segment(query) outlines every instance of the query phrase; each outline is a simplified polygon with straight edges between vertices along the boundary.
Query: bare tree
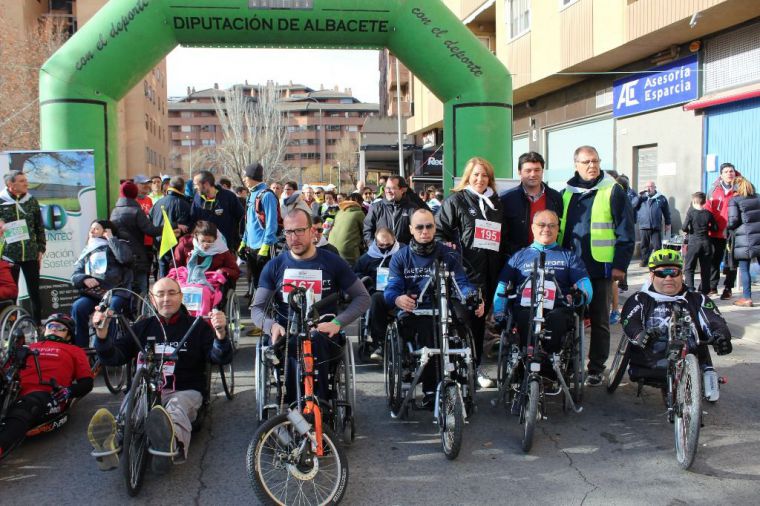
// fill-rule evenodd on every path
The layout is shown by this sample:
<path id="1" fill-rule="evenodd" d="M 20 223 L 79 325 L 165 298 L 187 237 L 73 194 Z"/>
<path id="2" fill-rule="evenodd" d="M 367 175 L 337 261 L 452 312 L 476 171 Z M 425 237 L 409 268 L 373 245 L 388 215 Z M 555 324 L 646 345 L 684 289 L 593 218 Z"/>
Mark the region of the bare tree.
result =
<path id="1" fill-rule="evenodd" d="M 236 182 L 242 182 L 245 167 L 255 161 L 260 162 L 264 168 L 264 181 L 281 180 L 293 177 L 294 170 L 283 161 L 289 139 L 285 115 L 277 108 L 278 94 L 275 83 L 270 83 L 265 86 L 258 87 L 256 96 L 252 97 L 243 93 L 242 88 L 236 87 L 225 91 L 223 97 L 214 97 L 214 105 L 222 130 L 223 138 L 214 151 L 218 168 Z"/>
<path id="2" fill-rule="evenodd" d="M 22 27 L 10 26 L 7 20 L 0 18 L 0 150 L 30 150 L 39 148 L 40 133 L 38 96 L 39 92 L 39 70 L 42 65 L 66 40 L 68 36 L 65 26 L 60 20 L 46 18 L 33 27 L 24 35 Z"/>
<path id="3" fill-rule="evenodd" d="M 358 167 L 357 154 L 359 147 L 359 139 L 358 135 L 348 134 L 340 138 L 336 145 L 335 156 L 336 163 L 340 168 L 339 183 L 338 187 L 341 188 L 344 181 L 349 183 L 352 191 L 356 186 L 359 174 Z"/>

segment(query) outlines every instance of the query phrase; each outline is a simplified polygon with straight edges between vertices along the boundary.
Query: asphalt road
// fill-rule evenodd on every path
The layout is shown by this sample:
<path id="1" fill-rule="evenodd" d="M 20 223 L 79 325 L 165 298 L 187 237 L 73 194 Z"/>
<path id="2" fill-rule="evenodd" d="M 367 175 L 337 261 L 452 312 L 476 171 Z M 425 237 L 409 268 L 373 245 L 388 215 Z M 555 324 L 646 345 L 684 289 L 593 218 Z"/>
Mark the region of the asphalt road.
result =
<path id="1" fill-rule="evenodd" d="M 633 386 L 625 384 L 612 396 L 603 388 L 587 389 L 582 414 L 563 414 L 558 400 L 550 400 L 546 419 L 539 421 L 532 451 L 525 455 L 520 448 L 521 428 L 516 418 L 489 404 L 496 392 L 478 392 L 478 411 L 465 428 L 463 448 L 457 460 L 447 462 L 440 449 L 440 440 L 430 412 L 415 412 L 409 422 L 391 420 L 385 407 L 383 379 L 379 365 L 360 365 L 357 370 L 358 402 L 358 438 L 347 453 L 351 475 L 343 504 L 401 505 L 494 504 L 756 504 L 760 483 L 760 401 L 756 387 L 760 382 L 760 339 L 747 335 L 734 341 L 734 354 L 716 359 L 718 373 L 730 377 L 717 404 L 706 407 L 696 462 L 689 472 L 682 471 L 675 462 L 672 425 L 668 424 L 659 391 L 647 388 L 639 399 Z M 0 465 L 0 504 L 60 504 L 254 504 L 245 466 L 246 448 L 254 431 L 252 363 L 255 338 L 246 338 L 236 357 L 238 393 L 233 402 L 225 399 L 216 375 L 212 411 L 201 431 L 194 436 L 187 464 L 175 466 L 169 475 L 160 478 L 148 476 L 138 499 L 129 499 L 120 472 L 100 472 L 90 455 L 85 432 L 89 418 L 100 405 L 117 408 L 121 397 L 109 394 L 99 377 L 95 390 L 74 409 L 69 423 L 58 432 L 28 440 Z"/>

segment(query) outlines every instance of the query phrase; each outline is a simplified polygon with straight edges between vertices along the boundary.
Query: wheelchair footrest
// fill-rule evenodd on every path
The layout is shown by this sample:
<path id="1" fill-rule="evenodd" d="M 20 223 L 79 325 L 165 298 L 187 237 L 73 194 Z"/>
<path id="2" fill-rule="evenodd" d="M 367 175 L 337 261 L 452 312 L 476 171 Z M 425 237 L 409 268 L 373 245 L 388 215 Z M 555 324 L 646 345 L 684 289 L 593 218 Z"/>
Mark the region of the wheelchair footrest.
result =
<path id="1" fill-rule="evenodd" d="M 166 452 L 154 449 L 155 448 L 149 448 L 148 451 L 151 455 L 162 457 L 167 457 L 172 458 L 177 456 L 181 453 L 178 450 L 174 452 Z"/>
<path id="2" fill-rule="evenodd" d="M 93 451 L 89 453 L 92 457 L 99 458 L 108 456 L 120 453 L 122 449 L 123 448 L 119 447 L 112 450 L 100 452 Z"/>

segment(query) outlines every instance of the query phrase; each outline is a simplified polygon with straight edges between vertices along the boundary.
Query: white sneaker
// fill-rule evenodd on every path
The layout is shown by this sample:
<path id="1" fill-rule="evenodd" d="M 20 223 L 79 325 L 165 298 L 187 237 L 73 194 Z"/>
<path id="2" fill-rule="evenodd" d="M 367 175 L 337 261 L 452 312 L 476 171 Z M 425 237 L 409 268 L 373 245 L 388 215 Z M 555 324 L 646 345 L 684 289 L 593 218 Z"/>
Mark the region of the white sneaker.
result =
<path id="1" fill-rule="evenodd" d="M 493 388 L 495 385 L 495 383 L 482 368 L 477 368 L 477 379 L 478 385 L 482 388 Z"/>

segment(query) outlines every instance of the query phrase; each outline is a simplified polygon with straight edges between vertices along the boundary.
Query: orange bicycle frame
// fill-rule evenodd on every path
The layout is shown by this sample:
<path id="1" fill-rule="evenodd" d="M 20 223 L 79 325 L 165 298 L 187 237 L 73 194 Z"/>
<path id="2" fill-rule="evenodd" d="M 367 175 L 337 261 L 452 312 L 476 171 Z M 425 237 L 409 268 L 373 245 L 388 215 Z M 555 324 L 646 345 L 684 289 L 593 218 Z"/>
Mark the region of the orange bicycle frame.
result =
<path id="1" fill-rule="evenodd" d="M 321 410 L 318 404 L 314 402 L 314 358 L 312 352 L 312 347 L 311 338 L 303 339 L 302 347 L 304 366 L 304 397 L 306 400 L 304 410 L 304 414 L 313 414 L 315 433 L 317 443 L 316 456 L 323 456 L 324 452 L 322 436 L 322 421 Z"/>

